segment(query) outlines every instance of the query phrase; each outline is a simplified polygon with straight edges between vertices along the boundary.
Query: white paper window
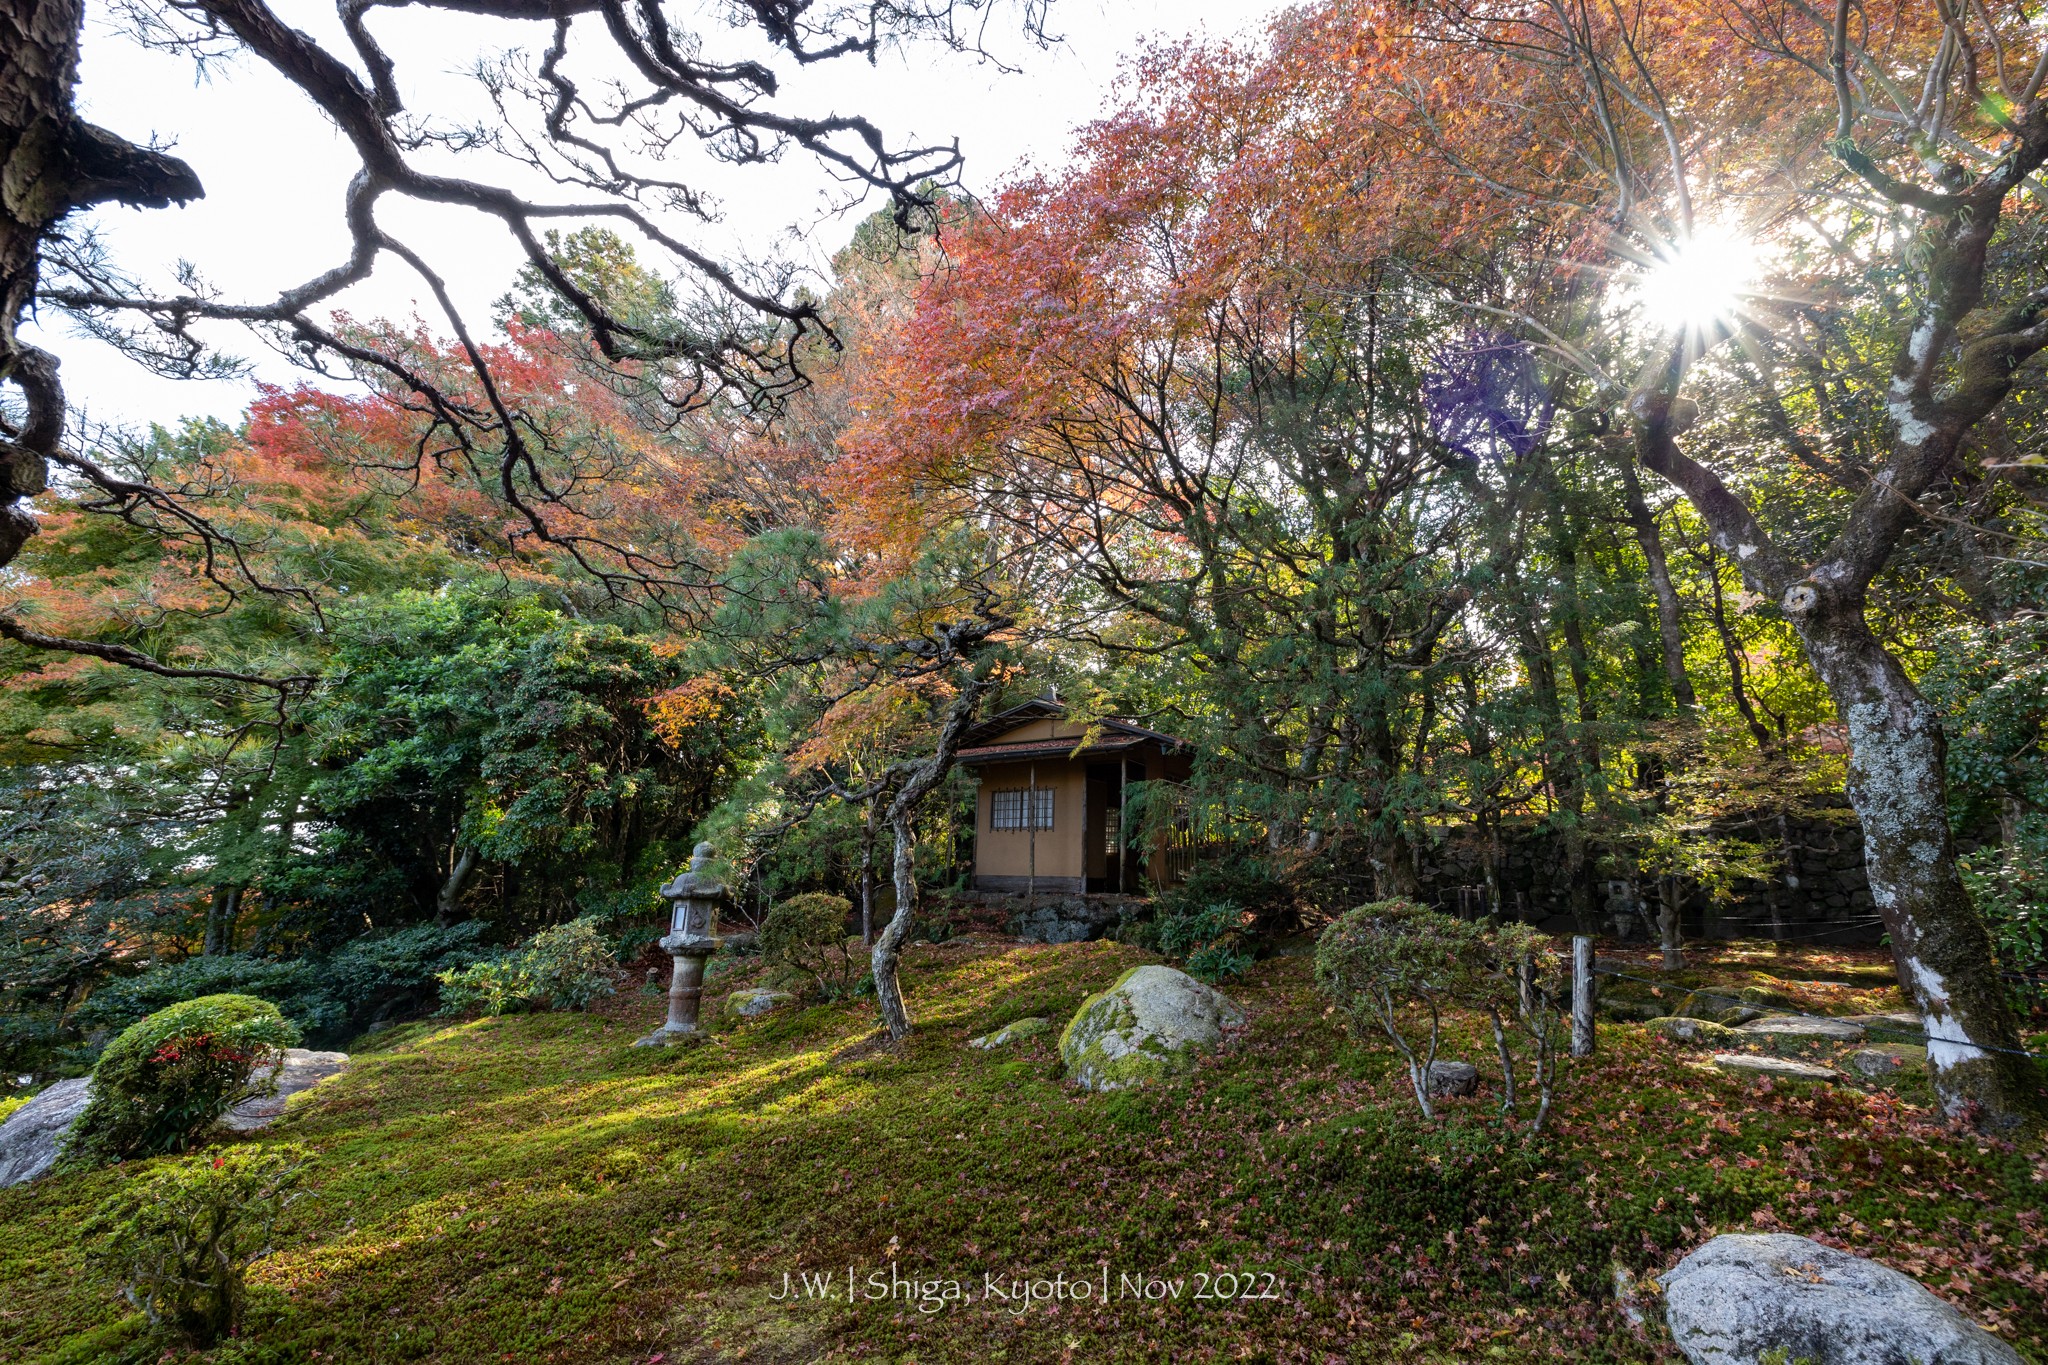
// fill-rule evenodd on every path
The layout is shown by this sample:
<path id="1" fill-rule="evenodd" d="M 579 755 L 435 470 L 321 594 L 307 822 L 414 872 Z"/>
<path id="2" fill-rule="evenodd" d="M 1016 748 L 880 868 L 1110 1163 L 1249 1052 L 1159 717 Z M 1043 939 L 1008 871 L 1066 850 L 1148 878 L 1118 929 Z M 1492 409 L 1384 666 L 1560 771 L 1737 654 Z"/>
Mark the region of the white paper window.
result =
<path id="1" fill-rule="evenodd" d="M 1016 831 L 1034 827 L 1040 830 L 1052 830 L 1054 826 L 1054 791 L 1048 787 L 1034 790 L 1025 789 L 997 790 L 991 793 L 991 831 Z M 1027 808 L 1034 808 L 1035 820 L 1027 824 Z"/>

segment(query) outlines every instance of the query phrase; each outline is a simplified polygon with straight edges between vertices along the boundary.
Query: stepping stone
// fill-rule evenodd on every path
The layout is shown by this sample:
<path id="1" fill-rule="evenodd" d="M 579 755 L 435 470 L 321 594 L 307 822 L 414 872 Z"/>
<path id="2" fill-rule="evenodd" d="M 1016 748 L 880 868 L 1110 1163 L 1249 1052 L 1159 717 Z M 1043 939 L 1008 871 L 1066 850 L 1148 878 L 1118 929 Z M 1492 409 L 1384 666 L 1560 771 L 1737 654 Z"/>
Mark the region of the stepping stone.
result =
<path id="1" fill-rule="evenodd" d="M 1765 1076 L 1786 1080 L 1839 1082 L 1844 1077 L 1832 1068 L 1786 1058 L 1736 1053 L 1715 1053 L 1711 1059 L 1717 1068 L 1739 1075 Z"/>
<path id="2" fill-rule="evenodd" d="M 1013 1022 L 990 1034 L 969 1040 L 968 1047 L 985 1050 L 1000 1047 L 1049 1032 L 1053 1026 L 1048 1017 L 1028 1017 Z"/>
<path id="3" fill-rule="evenodd" d="M 1875 1037 L 1885 1041 L 1924 1038 L 1924 1022 L 1919 1015 L 1905 1012 L 1894 1012 L 1863 1015 L 1845 1016 L 1845 1021 L 1860 1024 Z"/>
<path id="4" fill-rule="evenodd" d="M 1925 1047 L 1908 1044 L 1880 1044 L 1861 1049 L 1848 1055 L 1844 1060 L 1846 1066 L 1853 1073 L 1874 1081 L 1889 1082 L 1925 1070 L 1927 1051 Z"/>
<path id="5" fill-rule="evenodd" d="M 1784 1039 L 1798 1041 L 1861 1042 L 1867 1036 L 1863 1026 L 1845 1019 L 1821 1018 L 1793 1015 L 1772 1015 L 1742 1025 L 1734 1031 L 1741 1038 Z"/>

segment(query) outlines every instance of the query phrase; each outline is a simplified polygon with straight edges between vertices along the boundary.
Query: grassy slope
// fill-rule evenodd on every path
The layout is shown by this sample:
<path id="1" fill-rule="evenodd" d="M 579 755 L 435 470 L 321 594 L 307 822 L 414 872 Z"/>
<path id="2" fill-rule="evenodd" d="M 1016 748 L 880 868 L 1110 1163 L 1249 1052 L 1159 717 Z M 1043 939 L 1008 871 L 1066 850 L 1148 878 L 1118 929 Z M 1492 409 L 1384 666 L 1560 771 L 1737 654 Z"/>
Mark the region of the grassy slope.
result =
<path id="1" fill-rule="evenodd" d="M 1347 1044 L 1321 1011 L 1302 959 L 1269 961 L 1232 992 L 1252 1014 L 1251 1032 L 1186 1082 L 1134 1094 L 1082 1096 L 1061 1085 L 1049 1036 L 1004 1054 L 969 1051 L 962 1040 L 1029 1013 L 1065 1014 L 1142 955 L 1111 944 L 913 950 L 909 996 L 924 1027 L 901 1055 L 871 1045 L 867 1010 L 824 1006 L 759 1020 L 693 1049 L 630 1050 L 660 1002 L 635 993 L 600 1011 L 401 1029 L 264 1136 L 304 1142 L 318 1153 L 317 1200 L 302 1204 L 256 1277 L 250 1338 L 213 1352 L 216 1362 L 873 1360 L 1372 1359 L 1671 1359 L 1657 1327 L 1633 1330 L 1611 1297 L 1611 1269 L 1659 1270 L 1715 1230 L 1774 1228 L 1825 1234 L 1908 1270 L 2048 1362 L 2048 1163 L 2040 1154 L 1944 1135 L 1910 1104 L 1845 1091 L 1751 1088 L 1627 1027 L 1603 1027 L 1601 1056 L 1572 1075 L 1555 1135 L 1535 1147 L 1500 1128 L 1485 1094 L 1426 1128 L 1383 1052 Z M 145 1166 L 0 1191 L 0 1361 L 117 1359 L 134 1332 L 105 1291 L 81 1281 L 71 1231 L 86 1208 Z M 1286 1283 L 1272 1301 L 1036 1305 L 1021 1315 L 982 1301 L 925 1314 L 897 1301 L 783 1305 L 770 1300 L 785 1270 L 886 1271 L 892 1259 L 908 1278 L 960 1278 L 980 1301 L 985 1276 L 1122 1273 L 1185 1277 L 1216 1269 L 1275 1273 Z M 1448 1049 L 1494 1071 L 1473 1033 Z M 1882 1004 L 1881 993 L 1858 987 L 1834 1006 Z"/>

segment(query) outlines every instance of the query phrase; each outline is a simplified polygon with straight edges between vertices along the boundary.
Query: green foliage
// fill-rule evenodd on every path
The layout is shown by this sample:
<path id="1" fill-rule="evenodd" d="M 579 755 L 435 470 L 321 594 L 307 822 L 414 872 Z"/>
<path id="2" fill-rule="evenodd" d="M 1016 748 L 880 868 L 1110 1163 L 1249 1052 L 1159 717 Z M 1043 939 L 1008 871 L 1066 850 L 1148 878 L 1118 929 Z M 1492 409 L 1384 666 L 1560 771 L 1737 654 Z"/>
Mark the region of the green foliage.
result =
<path id="1" fill-rule="evenodd" d="M 168 1007 L 128 1027 L 109 1045 L 94 1068 L 92 1098 L 65 1140 L 63 1164 L 68 1167 L 88 1166 L 185 1150 L 233 1106 L 266 1090 L 251 1085 L 252 1076 L 281 1049 L 298 1044 L 300 1036 L 271 1003 L 247 996 L 222 994 L 187 1001 Z"/>
<path id="2" fill-rule="evenodd" d="M 1967 824 L 1995 813 L 2003 802 L 2015 802 L 2032 811 L 2048 809 L 2048 701 L 2048 614 L 2024 611 L 2007 620 L 1959 625 L 1939 635 L 1930 647 L 1930 663 L 1919 683 L 1930 700 L 1945 712 L 1946 766 L 1951 800 L 1958 823 Z"/>
<path id="3" fill-rule="evenodd" d="M 584 918 L 543 931 L 518 950 L 438 974 L 443 1014 L 479 1013 L 497 1015 L 529 1009 L 579 1010 L 616 991 L 617 958 L 593 919 Z"/>
<path id="4" fill-rule="evenodd" d="M 787 898 L 774 906 L 762 922 L 758 939 L 761 956 L 768 965 L 809 976 L 825 999 L 839 999 L 851 993 L 860 975 L 861 962 L 846 931 L 846 920 L 853 907 L 848 899 L 824 893 L 809 893 Z"/>
<path id="5" fill-rule="evenodd" d="M 214 995 L 230 994 L 267 1000 L 304 1035 L 328 1033 L 344 1022 L 342 1006 L 325 991 L 320 971 L 310 962 L 266 959 L 234 954 L 155 964 L 135 976 L 114 978 L 101 985 L 71 1019 L 74 1026 L 84 1031 L 122 1030 L 141 1019 L 176 1004 Z"/>
<path id="6" fill-rule="evenodd" d="M 1534 1126 L 1541 1128 L 1552 1098 L 1554 1029 L 1560 997 L 1547 940 L 1525 925 L 1509 924 L 1496 928 L 1446 915 L 1406 901 L 1392 900 L 1363 905 L 1338 918 L 1318 938 L 1314 977 L 1320 990 L 1342 1013 L 1353 1036 L 1384 1035 L 1405 1061 L 1414 1096 L 1425 1117 L 1433 1117 L 1428 1072 L 1437 1057 L 1447 1010 L 1473 1010 L 1488 1016 L 1504 1077 L 1503 1111 L 1513 1111 L 1516 1064 L 1506 1019 L 1515 1018 L 1534 1046 L 1533 1074 L 1541 1096 Z M 1516 974 L 1525 964 L 1535 972 L 1527 998 Z"/>
<path id="7" fill-rule="evenodd" d="M 129 1181 L 102 1204 L 80 1230 L 88 1275 L 111 1286 L 153 1326 L 172 1332 L 203 1348 L 234 1332 L 242 1317 L 247 1266 L 270 1252 L 278 1218 L 303 1194 L 298 1188 L 310 1158 L 303 1146 L 232 1147 L 216 1155 L 195 1156 L 158 1168 L 148 1178 Z"/>
<path id="8" fill-rule="evenodd" d="M 1181 960 L 1189 974 L 1207 982 L 1218 983 L 1241 977 L 1253 964 L 1256 958 L 1248 948 L 1250 916 L 1236 901 L 1225 900 L 1190 909 L 1181 901 L 1173 907 L 1178 913 L 1156 913 L 1151 925 L 1159 949 L 1164 955 Z"/>
<path id="9" fill-rule="evenodd" d="M 402 592 L 340 616 L 335 685 L 314 716 L 316 760 L 327 769 L 311 794 L 328 819 L 318 855 L 297 861 L 277 879 L 279 894 L 298 903 L 306 932 L 329 942 L 363 924 L 402 925 L 435 916 L 461 853 L 470 853 L 478 866 L 520 869 L 510 919 L 534 925 L 582 914 L 651 914 L 662 872 L 687 855 L 682 840 L 724 782 L 732 748 L 719 726 L 706 727 L 682 752 L 662 743 L 648 718 L 647 706 L 684 676 L 675 656 L 616 626 L 577 621 L 531 598 L 502 599 L 475 593 Z"/>
<path id="10" fill-rule="evenodd" d="M 2014 843 L 1986 847 L 1960 859 L 1959 866 L 1970 897 L 1991 930 L 1995 955 L 2007 978 L 2015 1009 L 2023 1015 L 2048 1009 L 2048 831 L 2039 817 L 2025 825 Z"/>
<path id="11" fill-rule="evenodd" d="M 1292 926 L 1297 918 L 1293 889 L 1273 876 L 1261 860 L 1220 855 L 1197 862 L 1182 882 L 1154 896 L 1149 916 L 1125 918 L 1118 928 L 1119 940 L 1157 951 L 1181 962 L 1190 974 L 1213 984 L 1239 978 L 1255 963 L 1257 939 Z M 1151 783 L 1148 798 L 1155 801 L 1165 784 Z"/>
<path id="12" fill-rule="evenodd" d="M 390 931 L 365 934 L 315 962 L 315 972 L 323 995 L 346 1014 L 351 1030 L 424 1012 L 436 1001 L 439 975 L 485 959 L 488 951 L 480 945 L 487 926 L 475 920 L 448 926 L 426 923 Z"/>
<path id="13" fill-rule="evenodd" d="M 283 960 L 232 954 L 157 964 L 132 977 L 117 977 L 101 985 L 69 1021 L 80 1031 L 117 1030 L 170 1005 L 207 995 L 231 993 L 268 1000 L 306 1037 L 339 1043 L 361 1028 L 399 1016 L 424 1012 L 435 1003 L 439 975 L 482 961 L 488 954 L 478 946 L 486 926 L 473 920 L 452 926 L 422 924 L 399 930 L 367 934 L 322 957 Z"/>

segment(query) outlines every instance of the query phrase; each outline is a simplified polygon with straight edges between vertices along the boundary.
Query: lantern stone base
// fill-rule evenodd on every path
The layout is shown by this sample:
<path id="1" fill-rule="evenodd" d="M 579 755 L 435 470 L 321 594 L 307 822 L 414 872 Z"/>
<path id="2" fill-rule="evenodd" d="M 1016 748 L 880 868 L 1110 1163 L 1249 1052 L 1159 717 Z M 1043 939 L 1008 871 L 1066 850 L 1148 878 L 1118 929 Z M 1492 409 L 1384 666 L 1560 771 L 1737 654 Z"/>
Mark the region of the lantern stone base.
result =
<path id="1" fill-rule="evenodd" d="M 699 1016 L 706 961 L 720 946 L 718 938 L 686 934 L 672 934 L 661 940 L 660 946 L 670 953 L 674 965 L 668 996 L 668 1013 L 664 1024 L 652 1033 L 636 1041 L 635 1046 L 661 1046 L 696 1040 L 703 1035 Z"/>

